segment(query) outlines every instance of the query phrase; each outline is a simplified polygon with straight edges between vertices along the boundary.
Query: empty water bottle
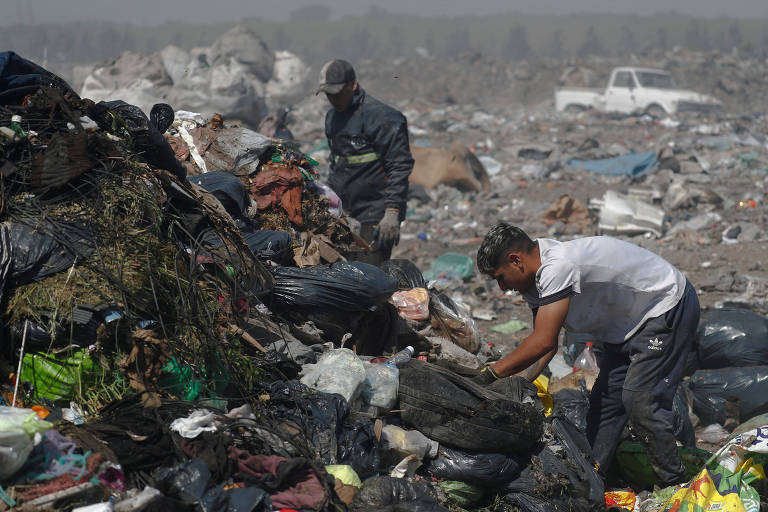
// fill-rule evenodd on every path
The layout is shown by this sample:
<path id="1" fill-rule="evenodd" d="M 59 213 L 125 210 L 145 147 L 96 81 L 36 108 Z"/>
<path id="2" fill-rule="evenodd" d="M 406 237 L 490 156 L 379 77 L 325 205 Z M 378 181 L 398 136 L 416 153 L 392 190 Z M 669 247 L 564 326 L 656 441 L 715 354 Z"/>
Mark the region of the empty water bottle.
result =
<path id="1" fill-rule="evenodd" d="M 400 367 L 407 363 L 412 357 L 414 353 L 414 348 L 411 346 L 407 346 L 406 348 L 398 352 L 386 360 L 385 364 L 389 364 L 398 367 Z"/>
<path id="2" fill-rule="evenodd" d="M 574 371 L 582 369 L 595 371 L 599 372 L 599 367 L 596 358 L 592 349 L 593 343 L 588 341 L 584 349 L 574 363 Z"/>

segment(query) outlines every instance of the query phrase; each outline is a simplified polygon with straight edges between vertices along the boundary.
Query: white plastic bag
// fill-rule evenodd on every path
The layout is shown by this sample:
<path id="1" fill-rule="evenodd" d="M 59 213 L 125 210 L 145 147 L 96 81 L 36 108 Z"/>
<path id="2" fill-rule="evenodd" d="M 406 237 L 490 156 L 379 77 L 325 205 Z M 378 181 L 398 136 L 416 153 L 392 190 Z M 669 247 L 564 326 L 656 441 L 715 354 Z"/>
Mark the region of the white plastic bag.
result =
<path id="1" fill-rule="evenodd" d="M 0 480 L 4 480 L 12 476 L 23 466 L 34 446 L 39 442 L 41 437 L 39 434 L 52 428 L 52 424 L 42 420 L 38 417 L 36 412 L 30 409 L 24 409 L 5 406 L 0 406 Z"/>
<path id="2" fill-rule="evenodd" d="M 323 354 L 312 370 L 300 380 L 304 385 L 326 393 L 335 393 L 342 396 L 350 403 L 359 395 L 366 377 L 366 371 L 362 362 L 352 350 L 344 348 L 330 350 Z"/>

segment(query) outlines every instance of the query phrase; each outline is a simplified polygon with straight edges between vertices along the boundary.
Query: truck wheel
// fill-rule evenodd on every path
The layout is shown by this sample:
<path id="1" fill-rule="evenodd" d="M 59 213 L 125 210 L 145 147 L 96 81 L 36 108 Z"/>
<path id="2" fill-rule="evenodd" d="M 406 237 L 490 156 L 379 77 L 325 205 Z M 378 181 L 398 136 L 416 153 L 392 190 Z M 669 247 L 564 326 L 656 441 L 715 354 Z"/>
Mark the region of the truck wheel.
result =
<path id="1" fill-rule="evenodd" d="M 582 112 L 586 110 L 586 108 L 582 105 L 574 104 L 570 104 L 565 107 L 564 111 L 567 113 L 573 114 L 577 114 Z"/>
<path id="2" fill-rule="evenodd" d="M 646 108 L 645 113 L 655 118 L 659 119 L 663 118 L 667 116 L 667 114 L 664 108 L 657 104 L 652 104 Z"/>

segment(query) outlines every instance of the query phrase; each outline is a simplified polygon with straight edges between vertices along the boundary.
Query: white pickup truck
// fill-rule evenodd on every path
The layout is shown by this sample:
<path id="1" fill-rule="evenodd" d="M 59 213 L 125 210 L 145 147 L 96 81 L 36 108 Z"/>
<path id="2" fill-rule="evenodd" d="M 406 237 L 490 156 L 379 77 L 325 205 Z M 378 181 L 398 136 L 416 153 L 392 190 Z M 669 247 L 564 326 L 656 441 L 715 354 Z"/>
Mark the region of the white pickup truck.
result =
<path id="1" fill-rule="evenodd" d="M 706 112 L 718 109 L 721 104 L 717 99 L 711 96 L 677 88 L 671 75 L 664 70 L 630 67 L 621 67 L 613 69 L 607 89 L 571 88 L 560 88 L 555 90 L 555 108 L 559 111 L 577 112 L 592 108 L 601 111 L 627 113 L 643 112 L 657 117 L 680 112 Z"/>

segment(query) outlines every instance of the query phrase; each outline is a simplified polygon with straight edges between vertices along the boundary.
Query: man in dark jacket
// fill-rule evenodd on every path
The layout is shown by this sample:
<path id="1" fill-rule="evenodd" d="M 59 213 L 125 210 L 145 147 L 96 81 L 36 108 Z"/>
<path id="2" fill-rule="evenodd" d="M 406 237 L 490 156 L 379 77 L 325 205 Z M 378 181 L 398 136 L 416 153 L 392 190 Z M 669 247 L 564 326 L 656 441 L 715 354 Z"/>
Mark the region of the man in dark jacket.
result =
<path id="1" fill-rule="evenodd" d="M 358 84 L 353 67 L 345 60 L 334 60 L 325 64 L 321 70 L 318 94 L 324 91 L 332 107 L 326 115 L 325 130 L 331 154 L 331 170 L 329 184 L 342 200 L 343 210 L 361 224 L 361 236 L 373 246 L 373 252 L 358 256 L 358 260 L 378 265 L 389 258 L 393 247 L 399 240 L 400 223 L 404 219 L 408 192 L 408 180 L 414 161 L 410 152 L 406 119 L 400 112 L 368 95 Z"/>

